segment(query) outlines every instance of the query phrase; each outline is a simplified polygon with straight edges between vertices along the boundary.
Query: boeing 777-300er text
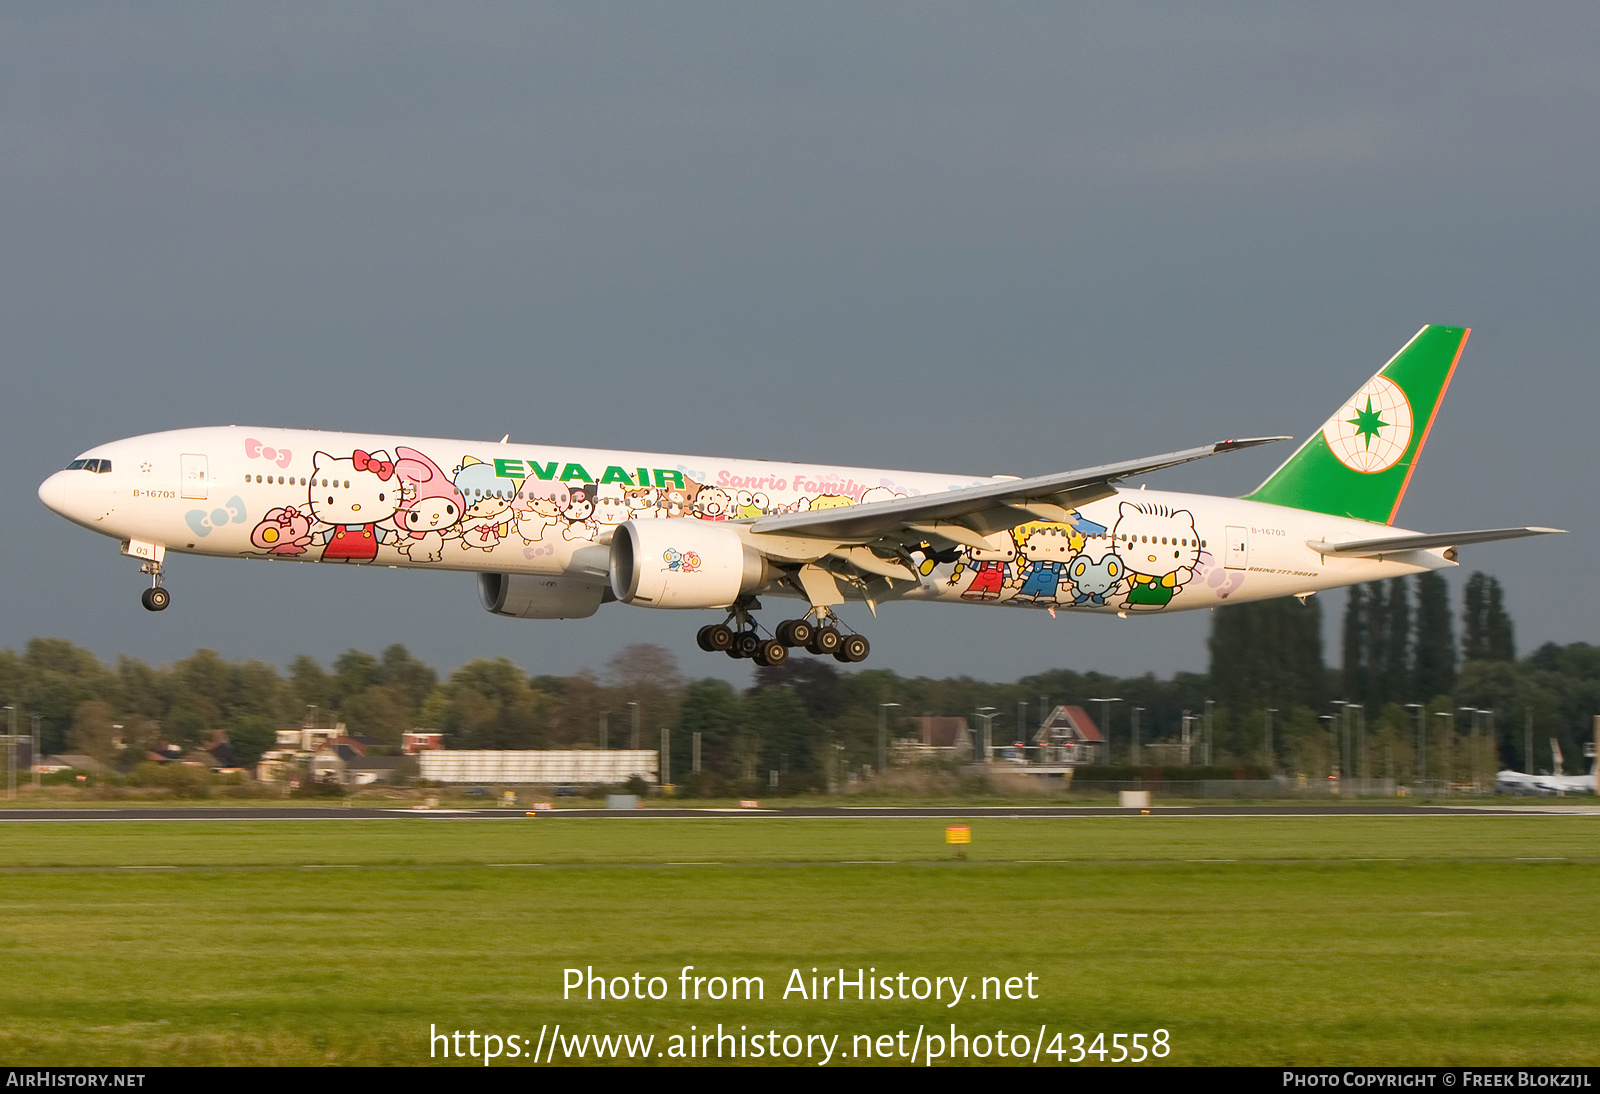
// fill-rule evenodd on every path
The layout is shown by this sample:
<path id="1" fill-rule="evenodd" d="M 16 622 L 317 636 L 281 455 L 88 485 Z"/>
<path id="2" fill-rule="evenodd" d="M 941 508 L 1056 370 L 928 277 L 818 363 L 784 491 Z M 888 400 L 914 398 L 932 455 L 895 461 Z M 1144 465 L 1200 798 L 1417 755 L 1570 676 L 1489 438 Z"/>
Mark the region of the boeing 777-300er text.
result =
<path id="1" fill-rule="evenodd" d="M 1144 458 L 1028 478 L 963 476 L 575 448 L 233 426 L 154 433 L 93 447 L 41 484 L 39 495 L 49 509 L 116 540 L 152 580 L 143 605 L 156 612 L 170 603 L 162 581 L 168 552 L 474 571 L 483 605 L 496 614 L 539 619 L 588 617 L 607 602 L 662 609 L 717 609 L 724 617 L 698 630 L 701 648 L 778 665 L 794 647 L 856 663 L 868 656 L 867 638 L 842 626 L 834 609 L 848 602 L 939 601 L 1141 615 L 1281 597 L 1456 565 L 1458 546 L 1556 531 L 1535 526 L 1422 535 L 1392 523 L 1468 334 L 1463 328 L 1426 326 L 1257 489 L 1240 499 L 1119 487 L 1121 480 L 1279 438 L 1231 440 Z M 761 597 L 796 598 L 807 606 L 767 631 L 753 619 Z"/>

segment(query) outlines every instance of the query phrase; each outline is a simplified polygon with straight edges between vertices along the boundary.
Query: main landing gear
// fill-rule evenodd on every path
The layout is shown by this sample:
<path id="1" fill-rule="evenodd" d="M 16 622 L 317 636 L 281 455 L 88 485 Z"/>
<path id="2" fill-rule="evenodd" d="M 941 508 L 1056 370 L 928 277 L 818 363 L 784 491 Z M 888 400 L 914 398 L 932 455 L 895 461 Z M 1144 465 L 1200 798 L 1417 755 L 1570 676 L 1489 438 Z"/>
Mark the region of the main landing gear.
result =
<path id="1" fill-rule="evenodd" d="M 146 610 L 156 612 L 165 610 L 170 605 L 170 594 L 162 585 L 162 563 L 158 561 L 150 561 L 141 566 L 140 572 L 151 575 L 152 586 L 141 594 L 141 603 Z"/>
<path id="2" fill-rule="evenodd" d="M 736 605 L 725 623 L 701 627 L 697 633 L 697 645 L 708 652 L 724 652 L 736 659 L 750 659 L 763 666 L 776 666 L 786 663 L 791 648 L 802 648 L 814 655 L 830 655 L 842 663 L 860 663 L 870 655 L 870 643 L 863 635 L 840 632 L 836 617 L 825 607 L 814 608 L 807 616 L 780 622 L 770 638 L 760 637 L 748 606 Z"/>

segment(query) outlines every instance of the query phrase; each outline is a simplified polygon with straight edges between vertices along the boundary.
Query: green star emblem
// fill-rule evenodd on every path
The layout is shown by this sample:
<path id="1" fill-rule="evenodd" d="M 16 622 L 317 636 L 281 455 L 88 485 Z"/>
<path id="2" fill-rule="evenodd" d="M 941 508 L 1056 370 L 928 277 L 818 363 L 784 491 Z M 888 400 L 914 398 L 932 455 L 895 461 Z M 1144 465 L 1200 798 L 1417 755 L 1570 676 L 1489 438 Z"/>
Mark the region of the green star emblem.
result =
<path id="1" fill-rule="evenodd" d="M 1356 432 L 1364 438 L 1364 447 L 1370 450 L 1372 439 L 1378 436 L 1380 430 L 1393 424 L 1382 420 L 1380 412 L 1374 410 L 1370 395 L 1367 400 L 1365 411 L 1358 410 L 1355 418 L 1347 420 L 1349 424 L 1356 426 Z"/>

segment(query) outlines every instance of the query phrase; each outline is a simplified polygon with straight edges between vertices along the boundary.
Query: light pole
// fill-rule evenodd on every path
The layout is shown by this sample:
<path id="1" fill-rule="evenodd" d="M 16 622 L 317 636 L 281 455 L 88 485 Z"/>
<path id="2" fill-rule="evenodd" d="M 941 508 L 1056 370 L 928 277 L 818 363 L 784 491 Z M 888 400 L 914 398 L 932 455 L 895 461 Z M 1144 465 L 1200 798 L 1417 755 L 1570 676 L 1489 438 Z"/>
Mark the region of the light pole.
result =
<path id="1" fill-rule="evenodd" d="M 1265 746 L 1265 757 L 1269 774 L 1276 771 L 1276 762 L 1273 748 L 1272 729 L 1272 715 L 1278 712 L 1277 708 L 1267 707 L 1265 711 L 1265 726 L 1264 730 Z"/>
<path id="2" fill-rule="evenodd" d="M 887 762 L 887 731 L 886 712 L 888 708 L 899 708 L 902 704 L 891 702 L 880 702 L 877 739 L 877 768 L 880 775 L 886 772 Z"/>
<path id="3" fill-rule="evenodd" d="M 977 709 L 976 715 L 983 720 L 983 732 L 981 742 L 982 762 L 987 764 L 990 760 L 990 753 L 993 719 L 998 712 L 997 708 L 985 706 Z"/>
<path id="4" fill-rule="evenodd" d="M 630 701 L 626 704 L 630 707 L 631 717 L 630 748 L 638 750 L 640 741 L 640 719 L 641 715 L 640 704 L 636 701 Z"/>
<path id="5" fill-rule="evenodd" d="M 41 742 L 41 716 L 35 714 L 31 716 L 32 730 L 32 764 L 34 789 L 38 790 L 41 786 L 41 758 L 40 754 Z"/>
<path id="6" fill-rule="evenodd" d="M 602 710 L 598 716 L 598 742 L 600 750 L 607 750 L 609 746 L 608 737 L 608 722 L 609 710 Z"/>
<path id="7" fill-rule="evenodd" d="M 1106 756 L 1105 761 L 1108 766 L 1112 763 L 1112 752 L 1109 708 L 1112 703 L 1123 701 L 1121 697 L 1113 697 L 1111 698 L 1093 698 L 1089 701 L 1102 704 L 1102 732 L 1106 748 Z"/>
<path id="8" fill-rule="evenodd" d="M 1469 739 L 1470 775 L 1474 792 L 1478 789 L 1479 782 L 1478 771 L 1478 756 L 1479 724 L 1478 715 L 1484 712 L 1480 708 L 1468 707 L 1457 707 L 1457 712 L 1468 712 L 1470 716 L 1469 729 L 1468 735 Z"/>
<path id="9" fill-rule="evenodd" d="M 1452 777 L 1453 753 L 1453 743 L 1455 735 L 1455 716 L 1453 711 L 1436 712 L 1436 716 L 1446 719 L 1447 723 L 1444 740 L 1445 748 L 1445 755 L 1442 761 L 1442 772 L 1447 794 Z"/>
<path id="10" fill-rule="evenodd" d="M 8 713 L 7 758 L 7 794 L 8 800 L 15 800 L 16 792 L 16 780 L 15 776 L 16 758 L 16 710 L 13 704 L 6 704 L 4 708 Z"/>
<path id="11" fill-rule="evenodd" d="M 1204 729 L 1204 743 L 1203 747 L 1204 765 L 1208 767 L 1211 765 L 1212 755 L 1213 728 L 1214 720 L 1213 715 L 1214 701 L 1208 698 L 1205 702 Z"/>
<path id="12" fill-rule="evenodd" d="M 1336 720 L 1337 715 L 1329 714 L 1323 714 L 1318 717 L 1327 724 L 1329 732 L 1329 756 L 1330 778 L 1337 780 L 1339 772 L 1338 757 L 1338 746 Z"/>
<path id="13" fill-rule="evenodd" d="M 1424 704 L 1416 703 L 1406 703 L 1405 708 L 1417 710 L 1417 747 L 1415 759 L 1416 776 L 1419 781 L 1426 778 L 1426 752 Z"/>
<path id="14" fill-rule="evenodd" d="M 1140 762 L 1140 715 L 1144 712 L 1145 708 L 1136 705 L 1131 708 L 1131 733 L 1132 765 L 1137 766 Z"/>

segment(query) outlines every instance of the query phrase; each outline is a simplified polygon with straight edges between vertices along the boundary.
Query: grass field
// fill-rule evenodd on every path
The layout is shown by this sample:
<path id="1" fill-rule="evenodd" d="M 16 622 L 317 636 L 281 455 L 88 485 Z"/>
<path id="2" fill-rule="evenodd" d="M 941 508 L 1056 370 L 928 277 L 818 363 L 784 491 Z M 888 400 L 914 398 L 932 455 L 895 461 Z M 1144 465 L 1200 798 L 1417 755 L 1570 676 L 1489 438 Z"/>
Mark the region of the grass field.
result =
<path id="1" fill-rule="evenodd" d="M 529 1038 L 562 1023 L 563 1034 L 654 1034 L 652 1056 L 695 1027 L 838 1037 L 834 1061 L 849 1063 L 855 1036 L 929 1032 L 1046 1034 L 1043 1064 L 1053 1035 L 1169 1031 L 1172 1064 L 1592 1064 L 1599 1060 L 1600 816 L 976 818 L 969 859 L 952 861 L 939 820 L 591 820 L 4 823 L 0 836 L 0 1059 L 10 1064 L 429 1063 L 429 1027 Z M 1036 976 L 1037 999 L 944 1002 L 782 999 L 793 968 L 811 968 L 964 978 Z M 661 1002 L 562 1000 L 562 969 L 591 966 L 607 975 L 661 975 L 671 991 Z M 764 1001 L 679 1001 L 679 968 L 705 975 L 764 977 Z"/>

